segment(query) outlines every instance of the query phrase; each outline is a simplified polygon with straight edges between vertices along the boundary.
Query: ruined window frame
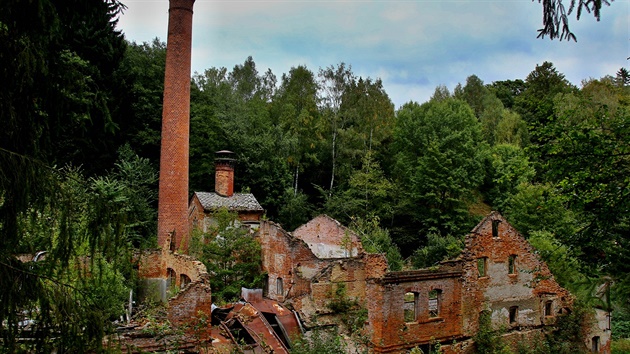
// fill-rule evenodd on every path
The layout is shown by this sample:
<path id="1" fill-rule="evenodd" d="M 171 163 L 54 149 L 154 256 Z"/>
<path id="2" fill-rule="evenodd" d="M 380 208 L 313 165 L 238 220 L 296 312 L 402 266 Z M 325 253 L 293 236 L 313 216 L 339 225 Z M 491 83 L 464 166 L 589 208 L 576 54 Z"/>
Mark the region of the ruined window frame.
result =
<path id="1" fill-rule="evenodd" d="M 173 268 L 167 267 L 167 288 L 172 288 L 176 286 L 177 284 L 177 274 L 175 270 Z"/>
<path id="2" fill-rule="evenodd" d="M 591 340 L 591 351 L 594 353 L 599 353 L 601 342 L 600 336 L 593 336 Z"/>
<path id="3" fill-rule="evenodd" d="M 487 257 L 480 257 L 478 258 L 477 259 L 477 265 L 478 277 L 480 278 L 487 277 Z"/>
<path id="4" fill-rule="evenodd" d="M 182 289 L 192 282 L 191 278 L 186 274 L 182 273 L 181 273 L 179 277 L 180 279 L 180 289 Z"/>
<path id="5" fill-rule="evenodd" d="M 499 238 L 499 225 L 501 222 L 501 220 L 492 220 L 492 234 L 493 238 Z"/>
<path id="6" fill-rule="evenodd" d="M 516 325 L 518 322 L 518 317 L 519 307 L 517 306 L 513 306 L 509 308 L 509 317 L 508 319 L 509 325 Z"/>
<path id="7" fill-rule="evenodd" d="M 428 294 L 428 317 L 432 319 L 435 318 L 439 318 L 441 314 L 441 304 L 442 290 L 440 289 L 432 289 Z M 436 301 L 435 305 L 435 309 L 431 307 L 431 300 L 435 300 Z"/>
<path id="8" fill-rule="evenodd" d="M 549 317 L 553 316 L 553 300 L 546 300 L 544 304 L 544 313 L 545 317 Z"/>
<path id="9" fill-rule="evenodd" d="M 511 275 L 517 275 L 516 264 L 517 255 L 511 254 L 513 255 L 509 255 L 508 260 L 508 274 Z"/>
<path id="10" fill-rule="evenodd" d="M 414 323 L 418 321 L 418 309 L 419 293 L 414 291 L 406 291 L 403 298 L 403 318 L 405 323 Z M 407 306 L 407 304 L 412 304 L 411 306 Z M 408 298 L 413 295 L 412 299 Z"/>
<path id="11" fill-rule="evenodd" d="M 276 291 L 277 295 L 282 296 L 283 296 L 284 291 L 283 280 L 281 277 L 278 277 L 276 281 Z"/>

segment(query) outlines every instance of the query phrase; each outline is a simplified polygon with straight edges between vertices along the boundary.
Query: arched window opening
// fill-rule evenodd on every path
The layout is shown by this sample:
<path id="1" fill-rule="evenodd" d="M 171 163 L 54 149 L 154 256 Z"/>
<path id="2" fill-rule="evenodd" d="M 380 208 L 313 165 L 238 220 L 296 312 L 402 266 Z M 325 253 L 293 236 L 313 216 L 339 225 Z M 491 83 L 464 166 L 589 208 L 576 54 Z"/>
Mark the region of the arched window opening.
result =
<path id="1" fill-rule="evenodd" d="M 191 283 L 191 279 L 185 274 L 181 274 L 180 277 L 180 288 L 182 288 L 182 289 L 187 286 L 187 285 Z"/>
<path id="2" fill-rule="evenodd" d="M 169 287 L 171 286 L 175 286 L 176 282 L 176 272 L 171 268 L 167 268 L 167 286 Z"/>

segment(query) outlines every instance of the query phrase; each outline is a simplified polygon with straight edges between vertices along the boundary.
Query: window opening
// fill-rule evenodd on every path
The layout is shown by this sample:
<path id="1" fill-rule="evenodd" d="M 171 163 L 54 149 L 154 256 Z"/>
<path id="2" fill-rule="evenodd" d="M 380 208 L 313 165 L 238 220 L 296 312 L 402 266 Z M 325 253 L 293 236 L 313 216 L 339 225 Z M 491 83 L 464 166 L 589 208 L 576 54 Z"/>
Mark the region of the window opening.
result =
<path id="1" fill-rule="evenodd" d="M 171 268 L 167 268 L 167 287 L 175 286 L 176 284 L 176 272 Z"/>
<path id="2" fill-rule="evenodd" d="M 429 316 L 430 318 L 439 317 L 440 313 L 439 309 L 440 305 L 440 300 L 441 290 L 437 289 L 436 289 L 429 291 L 429 300 L 428 304 L 429 312 Z"/>
<path id="3" fill-rule="evenodd" d="M 417 317 L 416 318 L 416 313 L 418 297 L 418 293 L 412 292 L 407 292 L 404 296 L 404 307 L 403 305 L 404 313 L 404 322 L 415 322 Z"/>
<path id="4" fill-rule="evenodd" d="M 516 265 L 515 263 L 516 259 L 516 255 L 510 255 L 508 259 L 508 274 L 516 274 Z"/>
<path id="5" fill-rule="evenodd" d="M 516 324 L 518 316 L 518 306 L 514 306 L 509 308 L 509 322 L 511 325 Z"/>
<path id="6" fill-rule="evenodd" d="M 553 301 L 546 301 L 545 304 L 545 316 L 553 316 L 553 311 L 552 313 L 553 305 Z"/>
<path id="7" fill-rule="evenodd" d="M 600 342 L 600 337 L 598 336 L 596 336 L 592 338 L 592 351 L 593 353 L 597 353 L 599 352 Z"/>
<path id="8" fill-rule="evenodd" d="M 485 277 L 486 275 L 486 262 L 487 258 L 486 257 L 482 257 L 477 259 L 478 276 L 481 277 Z"/>
<path id="9" fill-rule="evenodd" d="M 175 231 L 172 231 L 170 234 L 170 242 L 169 247 L 170 251 L 174 252 L 176 251 L 175 236 Z"/>
<path id="10" fill-rule="evenodd" d="M 263 296 L 267 298 L 271 287 L 269 278 L 268 274 L 264 274 L 263 277 L 264 277 L 263 284 L 264 284 L 263 289 Z"/>
<path id="11" fill-rule="evenodd" d="M 277 295 L 282 296 L 283 296 L 284 291 L 283 288 L 283 279 L 281 278 L 277 278 L 277 284 L 276 282 L 277 290 L 276 288 Z"/>
<path id="12" fill-rule="evenodd" d="M 499 220 L 492 220 L 492 235 L 494 238 L 498 238 L 499 236 L 499 224 L 502 222 Z"/>
<path id="13" fill-rule="evenodd" d="M 180 288 L 182 288 L 182 289 L 191 282 L 190 276 L 189 278 L 186 274 L 180 274 Z"/>

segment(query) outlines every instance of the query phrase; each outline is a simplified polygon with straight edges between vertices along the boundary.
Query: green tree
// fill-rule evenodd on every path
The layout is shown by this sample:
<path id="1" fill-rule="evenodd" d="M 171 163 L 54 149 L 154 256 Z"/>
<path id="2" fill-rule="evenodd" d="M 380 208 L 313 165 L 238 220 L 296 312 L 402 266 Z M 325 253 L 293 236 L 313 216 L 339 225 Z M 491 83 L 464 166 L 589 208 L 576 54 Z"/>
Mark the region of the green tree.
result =
<path id="1" fill-rule="evenodd" d="M 204 246 L 201 259 L 209 270 L 215 275 L 210 280 L 213 291 L 213 296 L 218 302 L 225 301 L 237 300 L 241 292 L 241 287 L 252 288 L 261 287 L 264 277 L 261 271 L 261 251 L 260 246 L 246 229 L 240 227 L 237 214 L 223 208 L 215 212 L 213 216 L 215 226 L 206 234 L 202 236 L 206 242 Z"/>
<path id="2" fill-rule="evenodd" d="M 526 85 L 524 81 L 520 79 L 514 80 L 508 80 L 496 81 L 489 85 L 487 85 L 488 90 L 501 100 L 505 108 L 509 109 L 513 109 L 515 102 L 516 97 L 520 95 L 525 89 Z"/>
<path id="3" fill-rule="evenodd" d="M 559 73 L 552 63 L 548 62 L 536 66 L 535 70 L 530 73 L 525 80 L 526 84 L 525 90 L 515 98 L 515 111 L 520 114 L 523 119 L 528 125 L 532 134 L 532 142 L 539 144 L 544 144 L 546 139 L 539 134 L 541 128 L 546 125 L 553 116 L 554 97 L 558 94 L 570 92 L 574 89 L 565 78 L 564 74 Z"/>
<path id="4" fill-rule="evenodd" d="M 538 254 L 547 264 L 554 277 L 562 286 L 567 288 L 575 295 L 582 296 L 581 300 L 586 300 L 592 295 L 588 294 L 585 298 L 583 293 L 579 291 L 579 286 L 587 282 L 587 275 L 582 271 L 580 263 L 569 247 L 562 243 L 549 231 L 532 231 L 528 240 L 536 250 Z"/>
<path id="5" fill-rule="evenodd" d="M 452 97 L 451 93 L 445 85 L 440 85 L 436 87 L 436 88 L 433 95 L 431 96 L 430 100 L 433 101 L 439 101 L 447 99 Z"/>
<path id="6" fill-rule="evenodd" d="M 309 221 L 313 215 L 314 209 L 312 205 L 308 200 L 308 195 L 300 191 L 296 195 L 292 187 L 285 189 L 282 200 L 283 202 L 279 211 L 278 220 L 285 230 L 293 230 Z"/>
<path id="7" fill-rule="evenodd" d="M 373 216 L 369 218 L 353 217 L 349 225 L 349 227 L 359 235 L 362 244 L 365 251 L 369 253 L 375 253 L 384 254 L 387 260 L 389 271 L 397 271 L 402 270 L 404 262 L 397 246 L 393 241 L 388 230 L 381 227 L 379 217 Z"/>
<path id="8" fill-rule="evenodd" d="M 559 195 L 557 190 L 551 185 L 547 184 L 528 183 L 520 183 L 504 203 L 505 207 L 504 215 L 510 222 L 523 236 L 527 238 L 535 231 L 546 231 L 551 233 L 561 240 L 572 237 L 579 227 L 578 216 L 573 210 L 567 208 L 566 199 L 563 195 Z"/>
<path id="9" fill-rule="evenodd" d="M 406 104 L 399 110 L 394 136 L 394 149 L 398 152 L 395 157 L 395 172 L 398 177 L 396 183 L 400 185 L 402 194 L 397 217 L 410 218 L 413 222 L 413 229 L 418 230 L 420 234 L 432 232 L 442 234 L 456 234 L 467 231 L 470 222 L 467 207 L 475 191 L 484 179 L 483 158 L 485 147 L 481 140 L 481 127 L 470 108 L 465 102 L 454 99 L 430 102 L 420 105 L 413 103 Z M 404 247 L 412 246 L 405 243 Z M 412 243 L 417 244 L 417 239 Z"/>
<path id="10" fill-rule="evenodd" d="M 487 94 L 483 99 L 483 103 L 482 110 L 479 116 L 479 119 L 482 125 L 482 133 L 485 140 L 491 146 L 495 144 L 497 140 L 497 132 L 499 124 L 505 111 L 502 103 L 497 97 L 491 94 Z"/>
<path id="11" fill-rule="evenodd" d="M 229 141 L 229 132 L 224 130 L 221 122 L 232 118 L 231 111 L 236 104 L 232 93 L 232 89 L 227 78 L 228 73 L 226 68 L 212 68 L 206 70 L 201 74 L 195 74 L 192 79 L 191 94 L 190 139 L 190 189 L 195 190 L 207 190 L 213 188 L 215 151 L 227 149 L 233 151 Z"/>
<path id="12" fill-rule="evenodd" d="M 127 117 L 119 123 L 122 140 L 129 143 L 133 150 L 143 157 L 148 158 L 156 168 L 159 164 L 159 159 L 161 132 L 162 104 L 166 56 L 166 43 L 156 38 L 151 42 L 146 42 L 139 44 L 133 42 L 128 45 L 120 67 L 115 76 L 120 79 L 124 91 L 129 93 L 121 99 L 119 115 Z"/>
<path id="13" fill-rule="evenodd" d="M 628 234 L 628 198 L 629 192 L 627 176 L 630 163 L 628 159 L 630 149 L 627 140 L 630 118 L 627 94 L 610 80 L 594 80 L 586 83 L 581 91 L 557 96 L 555 102 L 555 118 L 546 125 L 540 134 L 549 142 L 536 150 L 541 161 L 544 177 L 565 200 L 568 207 L 580 216 L 581 226 L 574 234 L 557 235 L 564 243 L 580 251 L 579 257 L 585 266 L 621 281 L 628 272 Z"/>
<path id="14" fill-rule="evenodd" d="M 218 69 L 214 68 L 206 70 L 203 75 L 194 75 L 191 95 L 191 187 L 195 190 L 211 190 L 214 176 L 214 155 L 216 151 L 226 149 L 236 152 L 238 160 L 235 173 L 235 190 L 250 190 L 267 210 L 267 214 L 272 217 L 277 216 L 282 204 L 284 189 L 291 185 L 291 175 L 288 157 L 291 151 L 291 140 L 286 131 L 272 121 L 270 111 L 275 77 L 270 70 L 260 75 L 253 59 L 249 56 L 243 64 L 236 65 L 230 73 L 224 68 Z"/>
<path id="15" fill-rule="evenodd" d="M 495 144 L 509 144 L 521 147 L 523 148 L 528 146 L 530 140 L 529 135 L 529 131 L 526 124 L 522 119 L 519 114 L 509 110 L 504 110 L 500 119 L 496 127 Z"/>
<path id="16" fill-rule="evenodd" d="M 476 117 L 480 117 L 485 108 L 486 104 L 484 102 L 489 92 L 481 79 L 475 75 L 471 75 L 466 80 L 466 85 L 462 88 L 460 84 L 455 88 L 454 97 L 462 100 L 468 103 L 473 110 Z"/>
<path id="17" fill-rule="evenodd" d="M 411 260 L 413 267 L 417 269 L 430 267 L 435 265 L 444 260 L 457 258 L 456 257 L 460 254 L 464 247 L 463 239 L 454 237 L 450 235 L 442 236 L 431 233 L 427 238 L 427 244 L 423 247 L 417 249 L 412 256 Z"/>
<path id="18" fill-rule="evenodd" d="M 623 67 L 617 71 L 615 81 L 616 82 L 618 86 L 624 87 L 630 85 L 630 71 Z"/>
<path id="19" fill-rule="evenodd" d="M 346 64 L 342 62 L 337 67 L 331 66 L 324 69 L 320 69 L 318 76 L 320 81 L 320 101 L 323 105 L 322 110 L 323 117 L 328 121 L 329 125 L 331 144 L 331 173 L 329 189 L 329 196 L 332 194 L 337 166 L 338 144 L 339 133 L 345 129 L 349 119 L 348 115 L 341 111 L 344 96 L 349 89 L 351 84 L 356 79 L 351 70 L 351 66 L 346 67 Z"/>
<path id="20" fill-rule="evenodd" d="M 327 213 L 341 221 L 348 222 L 355 217 L 368 218 L 375 216 L 384 218 L 391 217 L 393 211 L 390 203 L 393 186 L 392 182 L 385 176 L 378 163 L 373 157 L 373 152 L 368 152 L 363 159 L 363 164 L 360 170 L 355 170 L 351 176 L 348 184 L 348 188 L 342 192 L 326 198 L 325 208 Z"/>
<path id="21" fill-rule="evenodd" d="M 313 73 L 304 66 L 292 67 L 288 75 L 283 73 L 280 85 L 274 97 L 272 111 L 273 118 L 287 135 L 290 146 L 290 153 L 288 157 L 288 161 L 294 171 L 293 176 L 293 187 L 294 195 L 297 195 L 299 189 L 299 174 L 308 167 L 319 162 L 318 155 L 318 148 L 322 141 L 322 123 L 318 108 L 318 86 Z"/>
<path id="22" fill-rule="evenodd" d="M 52 165 L 62 166 L 70 162 L 84 165 L 90 175 L 103 172 L 115 161 L 116 141 L 113 137 L 118 123 L 118 99 L 127 93 L 119 87 L 113 75 L 124 53 L 125 43 L 122 34 L 115 30 L 116 16 L 125 7 L 116 0 L 86 2 L 45 0 L 28 2 L 10 0 L 0 3 L 0 79 L 4 84 L 0 86 L 0 120 L 4 123 L 0 136 L 0 271 L 4 275 L 0 280 L 0 332 L 4 352 L 16 352 L 19 346 L 16 340 L 26 333 L 19 324 L 25 312 L 35 319 L 37 336 L 27 350 L 42 352 L 87 352 L 102 347 L 102 336 L 106 323 L 100 320 L 99 307 L 90 308 L 91 301 L 76 291 L 61 277 L 85 243 L 90 254 L 113 259 L 112 251 L 126 246 L 126 212 L 121 210 L 115 193 L 108 193 L 95 182 L 78 184 L 80 193 L 70 188 L 64 175 Z M 49 245 L 45 262 L 23 263 L 15 259 L 15 252 L 27 246 L 28 240 L 37 240 L 32 244 Z"/>
<path id="23" fill-rule="evenodd" d="M 491 187 L 487 193 L 488 198 L 492 205 L 493 209 L 503 211 L 509 198 L 517 193 L 517 187 L 522 184 L 528 183 L 532 181 L 535 175 L 535 171 L 524 151 L 518 146 L 506 144 L 501 144 L 492 147 L 489 154 L 490 164 L 490 169 L 488 172 L 489 183 Z"/>

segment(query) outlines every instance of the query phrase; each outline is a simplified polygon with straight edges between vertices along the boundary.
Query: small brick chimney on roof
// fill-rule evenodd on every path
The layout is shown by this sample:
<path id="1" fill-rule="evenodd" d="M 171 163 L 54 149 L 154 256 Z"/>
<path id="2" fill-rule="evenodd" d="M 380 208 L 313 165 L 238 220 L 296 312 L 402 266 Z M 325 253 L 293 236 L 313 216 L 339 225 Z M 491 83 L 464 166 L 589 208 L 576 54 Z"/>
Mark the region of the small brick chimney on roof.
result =
<path id="1" fill-rule="evenodd" d="M 234 193 L 234 165 L 236 160 L 233 158 L 234 154 L 233 152 L 225 150 L 216 152 L 215 167 L 215 193 L 224 197 L 231 197 Z"/>

